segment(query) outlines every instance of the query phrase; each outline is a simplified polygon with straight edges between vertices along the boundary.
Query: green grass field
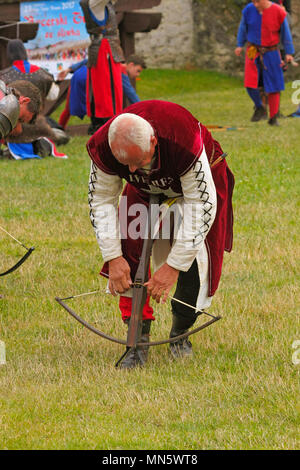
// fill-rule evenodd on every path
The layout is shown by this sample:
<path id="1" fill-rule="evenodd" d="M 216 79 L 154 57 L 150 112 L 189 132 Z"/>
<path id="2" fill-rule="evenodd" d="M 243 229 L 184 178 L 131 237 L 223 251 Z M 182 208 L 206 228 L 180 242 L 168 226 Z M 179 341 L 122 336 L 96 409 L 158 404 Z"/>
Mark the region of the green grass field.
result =
<path id="1" fill-rule="evenodd" d="M 79 449 L 134 450 L 259 449 L 299 449 L 299 365 L 293 361 L 293 342 L 299 339 L 299 119 L 280 119 L 280 128 L 271 128 L 265 121 L 251 124 L 252 106 L 240 80 L 212 72 L 152 70 L 147 69 L 138 83 L 138 93 L 142 99 L 165 99 L 184 105 L 205 125 L 238 126 L 243 130 L 212 132 L 228 155 L 228 163 L 235 175 L 234 207 L 235 215 L 233 252 L 225 255 L 221 284 L 214 298 L 210 312 L 222 316 L 222 320 L 192 337 L 194 356 L 191 360 L 170 361 L 167 346 L 151 347 L 148 364 L 144 369 L 128 372 L 115 369 L 114 364 L 123 352 L 123 347 L 98 338 L 76 322 L 55 302 L 54 298 L 105 288 L 105 282 L 97 276 L 101 266 L 101 256 L 89 218 L 87 198 L 90 160 L 85 149 L 86 137 L 74 137 L 67 146 L 58 148 L 69 155 L 68 161 L 49 158 L 33 161 L 0 161 L 0 225 L 28 246 L 35 245 L 35 251 L 19 270 L 0 279 L 0 339 L 5 341 L 7 364 L 0 366 L 0 449 Z M 119 317 L 117 301 L 103 293 L 69 301 L 72 307 L 107 333 L 125 338 L 126 331 Z M 22 248 L 0 231 L 0 272 L 9 267 L 23 254 Z M 152 340 L 168 336 L 171 319 L 169 306 L 156 306 Z M 291 101 L 292 91 L 290 82 L 282 94 L 282 114 L 292 113 L 296 107 Z M 78 119 L 72 118 L 71 123 L 80 123 Z M 53 116 L 58 119 L 60 109 Z"/>

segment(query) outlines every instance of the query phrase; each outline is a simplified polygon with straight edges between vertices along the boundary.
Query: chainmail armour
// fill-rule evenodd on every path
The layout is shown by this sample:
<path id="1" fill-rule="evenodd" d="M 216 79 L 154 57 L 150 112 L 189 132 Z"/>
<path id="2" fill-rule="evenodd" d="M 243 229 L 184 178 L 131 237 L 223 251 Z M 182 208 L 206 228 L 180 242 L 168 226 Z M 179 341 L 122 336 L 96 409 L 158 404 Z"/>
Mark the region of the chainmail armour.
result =
<path id="1" fill-rule="evenodd" d="M 40 90 L 42 97 L 43 101 L 44 101 L 51 87 L 54 80 L 52 75 L 45 70 L 40 68 L 36 71 L 32 73 L 24 73 L 20 71 L 13 67 L 9 67 L 0 71 L 0 79 L 2 80 L 7 84 L 8 84 L 17 80 L 24 80 L 29 81 L 35 85 Z"/>
<path id="2" fill-rule="evenodd" d="M 125 61 L 119 38 L 118 27 L 114 8 L 111 2 L 107 3 L 106 7 L 108 11 L 108 19 L 105 26 L 99 26 L 92 18 L 88 6 L 88 0 L 81 0 L 80 4 L 84 14 L 87 32 L 89 33 L 91 41 L 88 51 L 88 67 L 96 66 L 98 56 L 98 52 L 102 39 L 106 38 L 110 45 L 114 61 L 118 63 Z"/>

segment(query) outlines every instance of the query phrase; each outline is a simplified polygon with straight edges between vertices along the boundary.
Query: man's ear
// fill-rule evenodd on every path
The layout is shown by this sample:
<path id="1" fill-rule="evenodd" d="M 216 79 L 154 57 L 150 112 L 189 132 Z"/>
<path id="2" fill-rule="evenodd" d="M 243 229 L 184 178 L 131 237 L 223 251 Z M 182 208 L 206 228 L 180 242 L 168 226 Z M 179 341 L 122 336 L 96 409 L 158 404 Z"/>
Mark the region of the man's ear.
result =
<path id="1" fill-rule="evenodd" d="M 19 101 L 20 104 L 25 104 L 30 102 L 32 100 L 28 97 L 22 96 L 20 96 Z"/>
<path id="2" fill-rule="evenodd" d="M 156 136 L 152 135 L 154 136 L 151 136 L 150 141 L 152 145 L 156 146 L 157 144 L 157 140 Z"/>

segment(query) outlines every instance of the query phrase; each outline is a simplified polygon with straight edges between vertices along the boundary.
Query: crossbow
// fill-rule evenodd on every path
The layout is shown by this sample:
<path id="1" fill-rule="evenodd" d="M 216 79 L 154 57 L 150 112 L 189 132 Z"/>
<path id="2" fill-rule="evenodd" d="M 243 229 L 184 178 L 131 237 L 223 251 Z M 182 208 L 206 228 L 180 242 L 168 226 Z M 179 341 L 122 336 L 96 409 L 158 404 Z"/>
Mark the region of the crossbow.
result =
<path id="1" fill-rule="evenodd" d="M 148 223 L 146 229 L 147 231 L 144 240 L 142 252 L 138 268 L 132 286 L 133 295 L 132 300 L 132 308 L 128 331 L 126 340 L 116 338 L 101 331 L 86 321 L 73 310 L 65 301 L 79 296 L 71 296 L 63 298 L 57 297 L 55 299 L 68 313 L 87 329 L 99 336 L 107 340 L 126 346 L 126 350 L 116 364 L 116 368 L 119 365 L 131 349 L 140 346 L 156 346 L 171 343 L 188 337 L 200 331 L 221 319 L 221 317 L 212 315 L 204 311 L 198 313 L 207 315 L 212 318 L 200 326 L 174 337 L 145 343 L 140 343 L 142 327 L 142 315 L 143 309 L 147 296 L 147 287 L 143 285 L 148 279 L 149 266 L 152 246 L 154 240 L 151 231 L 150 214 L 152 218 L 157 208 L 159 212 L 158 195 L 151 195 L 150 198 L 148 213 Z M 178 299 L 171 297 L 174 300 L 183 303 Z M 193 306 L 186 304 L 186 305 L 196 310 Z"/>
<path id="2" fill-rule="evenodd" d="M 4 232 L 14 240 L 26 250 L 26 252 L 17 262 L 17 263 L 7 270 L 1 273 L 0 272 L 0 277 L 3 276 L 7 275 L 11 273 L 20 267 L 32 253 L 33 252 L 35 248 L 33 247 L 29 248 L 27 247 L 21 242 L 3 228 L 0 225 L 0 229 Z"/>

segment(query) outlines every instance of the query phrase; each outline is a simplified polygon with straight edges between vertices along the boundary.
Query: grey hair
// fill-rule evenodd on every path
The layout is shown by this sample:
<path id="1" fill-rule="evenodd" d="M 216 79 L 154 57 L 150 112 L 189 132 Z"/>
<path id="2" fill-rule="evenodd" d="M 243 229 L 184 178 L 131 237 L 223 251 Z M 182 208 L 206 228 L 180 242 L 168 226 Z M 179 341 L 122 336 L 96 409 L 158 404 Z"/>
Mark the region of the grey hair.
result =
<path id="1" fill-rule="evenodd" d="M 7 58 L 10 64 L 17 60 L 28 60 L 28 56 L 24 45 L 22 40 L 18 39 L 13 39 L 9 41 L 7 45 Z"/>
<path id="2" fill-rule="evenodd" d="M 126 158 L 127 154 L 125 150 L 122 148 L 122 144 L 127 145 L 133 144 L 138 146 L 144 153 L 150 150 L 150 140 L 151 136 L 154 136 L 154 130 L 148 121 L 137 115 L 129 113 L 123 113 L 115 118 L 110 125 L 108 133 L 108 138 L 109 146 L 116 141 L 121 145 L 118 154 L 118 158 Z"/>

